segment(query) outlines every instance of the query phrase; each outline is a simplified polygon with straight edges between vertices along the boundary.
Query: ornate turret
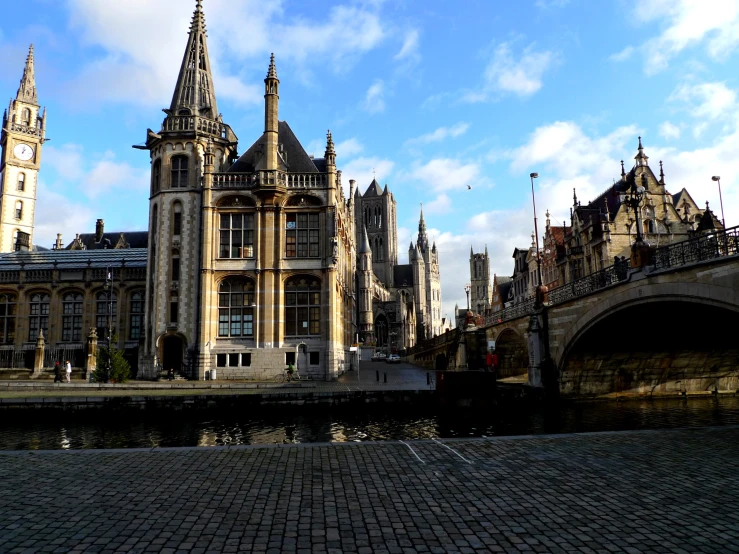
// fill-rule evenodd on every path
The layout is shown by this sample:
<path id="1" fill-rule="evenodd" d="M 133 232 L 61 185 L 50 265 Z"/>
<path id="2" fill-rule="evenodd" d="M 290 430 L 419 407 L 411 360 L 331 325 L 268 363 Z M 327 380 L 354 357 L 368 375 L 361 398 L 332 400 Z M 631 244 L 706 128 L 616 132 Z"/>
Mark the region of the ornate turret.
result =
<path id="1" fill-rule="evenodd" d="M 330 166 L 335 168 L 336 162 L 336 153 L 334 143 L 332 137 L 331 131 L 329 129 L 327 132 L 327 141 L 326 148 L 324 156 L 326 161 L 326 165 Z"/>
<path id="2" fill-rule="evenodd" d="M 265 86 L 265 126 L 264 130 L 265 138 L 265 152 L 266 160 L 265 169 L 270 170 L 278 169 L 278 145 L 279 141 L 278 128 L 279 81 L 276 71 L 274 60 L 274 54 L 271 54 L 267 76 L 264 80 Z"/>
<path id="3" fill-rule="evenodd" d="M 636 166 L 648 166 L 648 156 L 644 152 L 643 146 L 642 145 L 641 138 L 639 135 L 638 140 L 639 140 L 638 145 L 638 151 L 635 157 L 636 162 Z"/>
<path id="4" fill-rule="evenodd" d="M 205 19 L 201 0 L 197 0 L 189 32 L 189 37 L 171 104 L 170 109 L 165 111 L 169 116 L 188 115 L 194 115 L 208 118 L 214 120 L 218 117 L 216 98 L 207 47 Z"/>
<path id="5" fill-rule="evenodd" d="M 38 105 L 38 101 L 35 83 L 34 62 L 34 47 L 31 43 L 24 70 L 17 93 L 16 99 L 34 105 Z"/>

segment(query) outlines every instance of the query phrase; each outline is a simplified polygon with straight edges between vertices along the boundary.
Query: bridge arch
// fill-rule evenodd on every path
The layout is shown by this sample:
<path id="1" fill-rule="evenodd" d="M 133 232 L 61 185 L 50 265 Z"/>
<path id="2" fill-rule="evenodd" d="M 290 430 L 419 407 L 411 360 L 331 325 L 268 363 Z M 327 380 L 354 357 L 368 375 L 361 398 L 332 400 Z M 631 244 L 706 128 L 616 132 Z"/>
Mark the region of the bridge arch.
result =
<path id="1" fill-rule="evenodd" d="M 729 334 L 739 323 L 739 295 L 733 288 L 698 282 L 647 283 L 637 284 L 606 296 L 582 313 L 573 324 L 567 327 L 552 354 L 561 375 L 561 385 L 565 393 L 658 392 L 736 388 L 739 377 L 739 352 Z"/>

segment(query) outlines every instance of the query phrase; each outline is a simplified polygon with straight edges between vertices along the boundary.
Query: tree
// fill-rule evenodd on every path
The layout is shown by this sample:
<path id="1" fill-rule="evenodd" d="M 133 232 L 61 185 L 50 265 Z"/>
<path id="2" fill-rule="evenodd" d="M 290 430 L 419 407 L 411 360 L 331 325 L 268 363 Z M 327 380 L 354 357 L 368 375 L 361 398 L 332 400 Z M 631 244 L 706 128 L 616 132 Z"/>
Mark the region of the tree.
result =
<path id="1" fill-rule="evenodd" d="M 94 376 L 96 382 L 108 382 L 125 383 L 130 377 L 130 365 L 124 357 L 123 351 L 113 346 L 114 347 L 104 347 L 99 350 L 97 358 L 96 370 Z M 115 339 L 111 342 L 115 343 Z"/>

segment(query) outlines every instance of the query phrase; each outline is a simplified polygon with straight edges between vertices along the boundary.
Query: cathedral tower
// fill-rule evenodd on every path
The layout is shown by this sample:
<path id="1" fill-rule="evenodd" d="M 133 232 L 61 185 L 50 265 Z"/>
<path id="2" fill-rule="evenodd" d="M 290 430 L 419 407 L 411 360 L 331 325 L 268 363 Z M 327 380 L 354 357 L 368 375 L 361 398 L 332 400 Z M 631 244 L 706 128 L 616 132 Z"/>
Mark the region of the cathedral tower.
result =
<path id="1" fill-rule="evenodd" d="M 472 248 L 470 250 L 470 283 L 471 287 L 470 292 L 470 307 L 475 313 L 484 314 L 491 308 L 492 289 L 490 275 L 489 276 L 490 264 L 486 245 L 484 254 L 480 253 L 474 254 Z"/>
<path id="2" fill-rule="evenodd" d="M 9 107 L 4 113 L 0 135 L 0 252 L 9 252 L 21 249 L 30 249 L 33 244 L 35 205 L 41 156 L 41 149 L 45 139 L 46 118 L 45 113 L 39 106 L 35 84 L 33 44 L 31 45 L 15 100 L 11 100 Z"/>
<path id="3" fill-rule="evenodd" d="M 146 307 L 146 336 L 143 365 L 150 368 L 158 364 L 165 370 L 172 366 L 176 372 L 185 371 L 194 361 L 194 350 L 198 337 L 201 263 L 200 253 L 201 245 L 208 249 L 210 242 L 203 234 L 211 235 L 211 228 L 202 229 L 201 211 L 204 180 L 214 171 L 223 171 L 236 157 L 236 138 L 229 126 L 224 124 L 218 111 L 207 45 L 205 21 L 201 0 L 197 0 L 191 23 L 187 44 L 170 107 L 164 110 L 166 116 L 158 134 L 148 129 L 146 144 L 137 148 L 149 150 L 151 159 L 151 182 Z"/>
<path id="4" fill-rule="evenodd" d="M 369 242 L 373 256 L 373 269 L 375 274 L 382 283 L 389 287 L 394 286 L 393 279 L 393 266 L 397 265 L 398 260 L 396 208 L 396 201 L 386 185 L 383 190 L 375 178 L 362 196 L 357 190 L 355 197 L 355 216 L 357 235 L 357 244 L 361 244 L 362 238 L 359 234 L 366 227 Z"/>

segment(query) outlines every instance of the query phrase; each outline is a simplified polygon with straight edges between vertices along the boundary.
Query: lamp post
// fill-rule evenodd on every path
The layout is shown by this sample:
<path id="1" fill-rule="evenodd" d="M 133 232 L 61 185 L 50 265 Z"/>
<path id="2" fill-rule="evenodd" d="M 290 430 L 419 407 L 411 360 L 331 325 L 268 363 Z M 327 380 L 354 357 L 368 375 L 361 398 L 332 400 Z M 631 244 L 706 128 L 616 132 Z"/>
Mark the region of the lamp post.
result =
<path id="1" fill-rule="evenodd" d="M 467 310 L 469 311 L 470 308 L 469 295 L 471 288 L 471 287 L 470 283 L 467 283 L 464 287 L 465 293 L 466 291 L 467 303 Z"/>
<path id="2" fill-rule="evenodd" d="M 628 208 L 635 210 L 636 226 L 636 244 L 640 244 L 644 242 L 641 229 L 640 210 L 639 208 L 642 200 L 645 194 L 645 188 L 642 186 L 637 186 L 635 180 L 630 187 L 630 194 L 625 197 L 624 202 Z"/>
<path id="3" fill-rule="evenodd" d="M 532 194 L 533 213 L 534 217 L 536 258 L 537 268 L 537 276 L 538 282 L 536 292 L 536 302 L 539 306 L 545 301 L 546 288 L 543 283 L 541 268 L 541 262 L 538 237 L 538 224 L 537 220 L 535 198 L 534 179 L 539 177 L 538 173 L 534 172 L 530 174 Z"/>
<path id="4" fill-rule="evenodd" d="M 112 290 L 113 286 L 112 271 L 110 265 L 106 269 L 106 278 L 104 288 L 107 293 L 107 346 L 108 350 L 107 363 L 107 376 L 106 381 L 110 380 L 111 368 L 112 370 L 111 361 L 112 331 Z"/>
<path id="5" fill-rule="evenodd" d="M 726 228 L 722 198 L 720 180 L 720 176 L 714 176 L 713 175 L 712 180 L 718 183 L 719 196 L 720 200 L 721 209 L 722 217 L 722 224 L 725 230 Z"/>

